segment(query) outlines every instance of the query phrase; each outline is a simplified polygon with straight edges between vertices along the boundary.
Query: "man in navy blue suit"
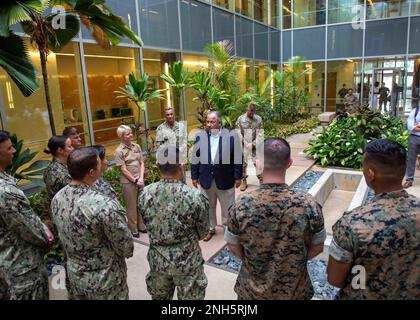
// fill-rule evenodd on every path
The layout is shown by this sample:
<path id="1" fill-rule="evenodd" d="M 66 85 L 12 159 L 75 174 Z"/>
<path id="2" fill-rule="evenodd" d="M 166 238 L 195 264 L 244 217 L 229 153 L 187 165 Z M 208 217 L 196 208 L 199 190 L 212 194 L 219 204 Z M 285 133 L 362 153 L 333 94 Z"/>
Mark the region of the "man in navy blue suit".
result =
<path id="1" fill-rule="evenodd" d="M 216 216 L 216 209 L 217 199 L 220 202 L 222 211 L 222 225 L 227 226 L 228 211 L 229 207 L 233 205 L 235 200 L 235 188 L 240 187 L 242 176 L 242 150 L 240 141 L 236 131 L 231 131 L 221 128 L 221 117 L 219 113 L 213 111 L 208 114 L 206 121 L 206 130 L 197 134 L 194 145 L 191 163 L 191 175 L 193 186 L 197 188 L 199 184 L 208 197 L 210 206 L 209 211 L 210 229 L 207 235 L 203 240 L 208 242 L 216 232 L 215 228 L 217 223 Z"/>

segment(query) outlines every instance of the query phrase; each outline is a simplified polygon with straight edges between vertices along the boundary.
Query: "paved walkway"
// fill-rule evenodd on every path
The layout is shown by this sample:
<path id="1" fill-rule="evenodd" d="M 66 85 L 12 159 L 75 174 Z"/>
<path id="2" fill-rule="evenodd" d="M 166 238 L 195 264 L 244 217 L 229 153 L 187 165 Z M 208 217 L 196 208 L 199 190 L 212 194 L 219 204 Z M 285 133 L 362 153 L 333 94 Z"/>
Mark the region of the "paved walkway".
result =
<path id="1" fill-rule="evenodd" d="M 205 272 L 208 278 L 208 285 L 205 299 L 237 299 L 237 296 L 233 290 L 237 276 L 235 273 L 223 270 L 207 263 L 218 251 L 224 247 L 226 243 L 223 238 L 223 230 L 222 226 L 217 226 L 216 235 L 208 242 L 200 241 L 200 245 L 206 262 L 205 267 Z M 127 260 L 128 272 L 128 283 L 130 291 L 130 299 L 141 300 L 147 300 L 151 298 L 146 289 L 145 277 L 149 270 L 149 266 L 146 258 L 147 254 L 149 240 L 147 234 L 141 234 L 140 239 L 135 239 L 135 247 L 134 256 Z M 292 151 L 293 165 L 289 169 L 286 176 L 286 181 L 290 186 L 314 164 L 314 161 L 309 159 L 304 156 L 303 151 L 307 146 L 307 142 L 313 136 L 309 133 L 294 135 L 288 138 Z M 249 188 L 244 192 L 248 192 L 258 188 L 258 180 L 255 174 L 255 168 L 250 161 L 248 168 L 249 172 L 248 182 Z M 67 294 L 65 290 L 54 290 L 50 289 L 50 299 L 67 299 Z M 217 219 L 221 225 L 221 210 L 218 204 L 217 213 Z M 237 196 L 243 193 L 237 188 Z M 191 180 L 187 179 L 187 184 L 191 185 Z"/>

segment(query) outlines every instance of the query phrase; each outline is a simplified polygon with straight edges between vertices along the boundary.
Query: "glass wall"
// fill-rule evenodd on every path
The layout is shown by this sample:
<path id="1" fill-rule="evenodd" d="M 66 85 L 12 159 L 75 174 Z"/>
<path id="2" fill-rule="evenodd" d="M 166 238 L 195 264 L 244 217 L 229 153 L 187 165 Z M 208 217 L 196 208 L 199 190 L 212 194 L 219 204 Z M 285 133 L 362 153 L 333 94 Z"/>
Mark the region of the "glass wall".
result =
<path id="1" fill-rule="evenodd" d="M 91 110 L 95 144 L 105 145 L 108 151 L 107 155 L 113 159 L 114 152 L 120 141 L 115 130 L 122 124 L 133 125 L 139 118 L 137 107 L 124 98 L 116 98 L 119 94 L 115 92 L 126 85 L 129 73 L 134 72 L 137 78 L 139 75 L 139 50 L 120 47 L 113 47 L 106 51 L 96 44 L 84 44 L 86 71 L 89 97 Z M 143 115 L 140 115 L 140 122 L 144 125 L 144 120 Z"/>
<path id="2" fill-rule="evenodd" d="M 290 0 L 284 0 L 283 3 L 283 29 L 290 29 L 292 25 L 292 1 Z"/>
<path id="3" fill-rule="evenodd" d="M 362 18 L 363 16 L 364 0 L 328 0 L 328 23 L 331 24 L 336 23 L 349 22 L 353 21 L 357 19 L 357 17 Z"/>
<path id="4" fill-rule="evenodd" d="M 201 103 L 195 99 L 196 95 L 195 90 L 188 88 L 185 92 L 185 100 L 187 113 L 188 131 L 190 131 L 195 128 L 200 127 L 200 123 L 197 119 L 197 109 Z M 208 68 L 208 58 L 205 56 L 193 55 L 187 54 L 183 54 L 183 62 L 185 67 L 188 72 L 192 73 L 199 70 L 203 68 Z"/>
<path id="5" fill-rule="evenodd" d="M 364 90 L 363 95 L 363 103 L 367 104 L 371 107 L 377 109 L 379 106 L 379 100 L 375 93 L 374 83 L 378 81 L 379 87 L 384 83 L 386 87 L 390 90 L 390 94 L 388 98 L 388 108 L 394 109 L 397 115 L 403 115 L 405 111 L 411 108 L 405 101 L 405 97 L 407 93 L 403 88 L 411 89 L 410 84 L 412 81 L 413 72 L 408 75 L 412 78 L 406 79 L 406 72 L 407 68 L 405 65 L 405 59 L 402 57 L 397 57 L 393 58 L 365 59 L 364 69 L 363 86 Z M 410 70 L 414 70 L 414 65 L 412 65 Z M 407 95 L 411 97 L 411 92 Z"/>
<path id="6" fill-rule="evenodd" d="M 211 23 L 210 6 L 197 1 L 188 0 L 180 1 L 181 11 L 181 19 L 182 35 L 183 49 L 185 50 L 202 52 L 206 46 L 212 42 L 211 27 Z"/>
<path id="7" fill-rule="evenodd" d="M 143 39 L 145 45 L 157 47 L 161 47 L 175 49 L 180 49 L 179 32 L 178 5 L 178 0 L 167 0 L 163 1 L 149 0 L 139 0 L 140 8 L 140 26 L 142 41 Z"/>
<path id="8" fill-rule="evenodd" d="M 276 0 L 268 0 L 268 17 L 269 19 L 268 24 L 269 24 L 274 27 L 279 28 L 280 28 L 280 6 L 281 2 Z"/>
<path id="9" fill-rule="evenodd" d="M 254 0 L 254 16 L 253 18 L 258 21 L 268 24 L 268 16 L 269 6 L 268 8 L 269 3 L 267 3 L 271 0 Z"/>
<path id="10" fill-rule="evenodd" d="M 309 26 L 320 25 L 325 24 L 326 11 L 325 0 L 294 0 L 293 5 L 293 28 L 305 27 Z"/>
<path id="11" fill-rule="evenodd" d="M 169 85 L 161 79 L 160 75 L 162 72 L 167 73 L 169 72 L 169 66 L 180 59 L 180 55 L 173 52 L 164 52 L 147 49 L 143 49 L 143 62 L 144 72 L 148 74 L 151 88 L 156 89 L 169 89 Z M 164 115 L 165 115 L 164 110 L 169 107 L 174 109 L 176 117 L 176 120 L 183 120 L 184 118 L 182 105 L 182 101 L 175 101 L 171 91 L 167 90 L 164 94 L 163 99 L 156 99 L 148 102 L 147 107 L 148 121 L 150 132 L 150 136 L 153 143 L 155 139 L 155 131 L 160 124 L 165 121 Z"/>
<path id="12" fill-rule="evenodd" d="M 251 20 L 239 17 L 237 17 L 235 21 L 236 23 L 236 55 L 241 57 L 252 58 L 254 53 L 253 40 L 253 23 Z"/>
<path id="13" fill-rule="evenodd" d="M 310 99 L 310 112 L 315 114 L 323 112 L 324 100 L 324 82 L 323 78 L 325 71 L 325 62 L 305 62 L 304 67 L 310 70 L 304 77 L 304 84 L 308 85 L 308 91 Z"/>
<path id="14" fill-rule="evenodd" d="M 236 12 L 240 14 L 245 16 L 252 17 L 252 0 L 235 0 L 235 6 Z"/>
<path id="15" fill-rule="evenodd" d="M 409 0 L 370 0 L 366 2 L 367 7 L 366 10 L 366 19 L 379 19 L 395 17 L 404 16 L 408 15 L 409 5 Z"/>
<path id="16" fill-rule="evenodd" d="M 344 97 L 348 90 L 349 89 L 353 89 L 353 93 L 360 96 L 358 89 L 358 84 L 360 83 L 361 75 L 361 60 L 347 59 L 348 60 L 330 61 L 327 62 L 327 99 L 326 103 L 327 107 L 327 111 L 335 111 L 344 107 L 343 102 Z"/>
<path id="17" fill-rule="evenodd" d="M 4 71 L 0 68 L 0 91 L 2 95 L 5 120 L 9 131 L 16 134 L 18 138 L 24 140 L 24 146 L 29 148 L 33 151 L 39 152 L 35 160 L 42 158 L 51 158 L 42 152 L 46 146 L 48 139 L 52 136 L 41 73 L 39 53 L 27 43 L 30 59 L 37 69 L 41 87 L 29 97 L 24 97 L 14 83 Z M 76 126 L 83 134 L 83 143 L 90 144 L 89 140 L 86 109 L 83 93 L 81 78 L 80 58 L 78 44 L 70 43 L 58 54 L 51 53 L 48 57 L 47 67 L 49 86 L 49 90 L 56 133 L 60 135 L 66 126 Z"/>
<path id="18" fill-rule="evenodd" d="M 221 7 L 229 9 L 233 9 L 233 0 L 213 0 L 213 4 L 217 5 Z"/>
<path id="19" fill-rule="evenodd" d="M 216 8 L 213 8 L 213 24 L 214 42 L 222 41 L 226 41 L 224 40 L 230 41 L 233 45 L 234 41 L 234 18 L 233 14 L 227 12 Z"/>
<path id="20" fill-rule="evenodd" d="M 239 67 L 237 71 L 237 76 L 239 87 L 240 93 L 244 93 L 249 90 L 250 86 L 250 82 L 248 80 L 253 78 L 252 69 L 253 71 L 253 64 L 251 60 L 242 60 L 242 62 Z"/>

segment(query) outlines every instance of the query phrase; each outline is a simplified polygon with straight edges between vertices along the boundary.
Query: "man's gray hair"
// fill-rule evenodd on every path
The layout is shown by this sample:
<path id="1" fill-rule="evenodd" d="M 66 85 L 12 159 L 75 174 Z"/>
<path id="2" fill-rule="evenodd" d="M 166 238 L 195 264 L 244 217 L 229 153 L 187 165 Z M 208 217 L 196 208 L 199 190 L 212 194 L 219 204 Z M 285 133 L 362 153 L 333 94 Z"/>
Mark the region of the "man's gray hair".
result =
<path id="1" fill-rule="evenodd" d="M 207 116 L 211 115 L 215 115 L 217 119 L 221 124 L 222 122 L 222 117 L 220 112 L 216 111 L 210 111 Z"/>

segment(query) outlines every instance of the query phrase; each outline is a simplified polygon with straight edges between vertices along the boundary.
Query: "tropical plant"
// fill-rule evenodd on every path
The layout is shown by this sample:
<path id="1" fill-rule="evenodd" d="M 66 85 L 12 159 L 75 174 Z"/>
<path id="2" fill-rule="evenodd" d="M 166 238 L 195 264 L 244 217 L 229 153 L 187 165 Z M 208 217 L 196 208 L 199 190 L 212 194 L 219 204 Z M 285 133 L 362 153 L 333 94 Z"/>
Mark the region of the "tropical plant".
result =
<path id="1" fill-rule="evenodd" d="M 184 68 L 182 62 L 177 61 L 172 65 L 169 66 L 168 70 L 168 74 L 161 72 L 161 78 L 170 85 L 173 91 L 174 101 L 174 106 L 175 110 L 180 110 L 181 104 L 181 96 L 184 88 L 188 85 L 189 81 L 189 76 L 188 72 Z"/>
<path id="2" fill-rule="evenodd" d="M 33 85 L 33 68 L 29 68 L 26 77 L 22 77 L 21 69 L 31 64 L 25 52 L 17 56 L 21 61 L 26 59 L 21 68 L 16 67 L 17 59 L 11 59 L 10 54 L 22 47 L 22 40 L 17 38 L 10 30 L 10 26 L 20 23 L 23 30 L 29 37 L 30 43 L 39 51 L 47 107 L 52 134 L 56 134 L 49 89 L 47 66 L 47 59 L 50 52 L 58 52 L 78 34 L 80 27 L 80 22 L 88 28 L 99 45 L 106 49 L 120 42 L 122 37 L 127 37 L 139 45 L 143 45 L 141 39 L 127 27 L 121 17 L 114 15 L 110 9 L 104 5 L 105 0 L 3 0 L 0 15 L 0 36 L 7 39 L 0 39 L 6 43 L 14 50 L 0 50 L 0 60 L 2 65 L 25 95 L 36 89 Z M 56 12 L 54 6 L 61 5 L 66 11 Z"/>
<path id="3" fill-rule="evenodd" d="M 18 140 L 16 134 L 12 134 L 10 138 L 13 146 L 16 151 L 13 157 L 12 164 L 6 168 L 6 172 L 17 179 L 18 181 L 25 180 L 31 181 L 38 185 L 42 185 L 43 183 L 42 175 L 49 162 L 48 160 L 39 160 L 35 161 L 29 165 L 30 162 L 34 159 L 38 152 L 31 152 L 29 148 L 23 149 L 24 144 L 23 140 Z"/>
<path id="4" fill-rule="evenodd" d="M 317 116 L 312 115 L 312 116 L 306 119 L 301 119 L 291 124 L 287 123 L 276 123 L 264 122 L 268 124 L 264 130 L 264 138 L 273 137 L 277 137 L 286 138 L 294 134 L 307 133 L 311 131 L 319 125 L 319 120 Z"/>
<path id="5" fill-rule="evenodd" d="M 274 110 L 275 116 L 281 119 L 284 118 L 289 118 L 292 123 L 296 118 L 300 113 L 305 113 L 309 105 L 311 97 L 309 90 L 310 83 L 305 82 L 305 76 L 313 72 L 315 69 L 307 68 L 305 65 L 302 57 L 292 57 L 282 72 L 278 71 L 272 71 L 272 79 L 274 80 L 275 92 L 273 99 L 274 101 Z"/>
<path id="6" fill-rule="evenodd" d="M 388 115 L 382 115 L 378 112 L 373 111 L 368 108 L 364 108 L 361 112 L 350 116 L 344 116 L 337 119 L 319 133 L 315 134 L 315 139 L 309 142 L 309 147 L 304 151 L 315 159 L 323 166 L 340 166 L 359 169 L 362 163 L 363 149 L 367 142 L 373 139 L 381 139 L 386 138 L 398 142 L 407 149 L 408 133 L 402 120 Z"/>
<path id="7" fill-rule="evenodd" d="M 145 128 L 142 128 L 141 118 L 141 114 L 145 112 L 147 102 L 154 99 L 162 99 L 162 92 L 166 90 L 158 89 L 154 90 L 149 88 L 149 77 L 147 73 L 142 74 L 139 79 L 136 79 L 135 75 L 132 71 L 128 77 L 129 82 L 124 88 L 120 87 L 120 90 L 114 92 L 120 95 L 116 98 L 123 98 L 127 99 L 131 102 L 136 106 L 138 110 L 138 114 L 137 119 L 134 125 L 134 128 L 138 143 L 140 143 L 140 138 L 143 133 L 146 135 L 146 140 L 148 143 L 148 152 L 150 151 L 149 144 L 149 130 Z"/>

